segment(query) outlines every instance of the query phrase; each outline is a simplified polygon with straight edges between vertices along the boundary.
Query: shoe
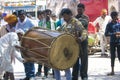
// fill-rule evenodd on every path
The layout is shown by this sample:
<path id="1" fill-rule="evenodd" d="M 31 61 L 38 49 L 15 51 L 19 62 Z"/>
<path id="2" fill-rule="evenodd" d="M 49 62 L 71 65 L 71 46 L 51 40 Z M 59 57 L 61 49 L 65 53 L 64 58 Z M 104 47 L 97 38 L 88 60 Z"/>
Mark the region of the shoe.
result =
<path id="1" fill-rule="evenodd" d="M 104 53 L 105 54 L 101 54 L 101 57 L 108 57 L 108 54 Z"/>
<path id="2" fill-rule="evenodd" d="M 30 78 L 26 77 L 23 79 L 19 79 L 22 80 L 30 80 Z"/>
<path id="3" fill-rule="evenodd" d="M 45 75 L 44 78 L 48 78 L 49 77 Z"/>
<path id="4" fill-rule="evenodd" d="M 81 79 L 84 80 L 88 80 L 88 78 L 84 77 L 86 78 Z"/>
<path id="5" fill-rule="evenodd" d="M 35 76 L 41 76 L 41 72 L 37 72 Z"/>
<path id="6" fill-rule="evenodd" d="M 113 72 L 111 72 L 106 75 L 108 76 L 112 76 L 116 74 Z"/>

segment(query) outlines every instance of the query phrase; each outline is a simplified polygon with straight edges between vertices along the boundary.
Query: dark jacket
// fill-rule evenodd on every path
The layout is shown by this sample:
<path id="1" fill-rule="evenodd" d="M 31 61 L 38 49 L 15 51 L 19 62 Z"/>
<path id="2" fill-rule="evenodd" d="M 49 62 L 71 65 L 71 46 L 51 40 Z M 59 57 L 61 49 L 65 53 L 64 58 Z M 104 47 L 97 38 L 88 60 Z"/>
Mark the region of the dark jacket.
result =
<path id="1" fill-rule="evenodd" d="M 120 43 L 120 38 L 117 38 L 116 36 L 116 32 L 118 32 L 119 31 L 120 33 L 120 23 L 116 22 L 115 23 L 111 22 L 107 24 L 105 31 L 105 36 L 110 36 L 110 42 L 112 43 L 116 43 L 116 44 Z"/>

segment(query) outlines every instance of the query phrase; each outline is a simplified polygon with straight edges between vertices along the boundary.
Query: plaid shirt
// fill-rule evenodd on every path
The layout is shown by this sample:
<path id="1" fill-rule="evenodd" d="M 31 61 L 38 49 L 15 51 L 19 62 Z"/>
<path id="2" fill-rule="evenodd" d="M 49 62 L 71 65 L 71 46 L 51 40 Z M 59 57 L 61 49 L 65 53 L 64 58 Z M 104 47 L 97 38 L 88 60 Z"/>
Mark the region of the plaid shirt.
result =
<path id="1" fill-rule="evenodd" d="M 78 39 L 82 41 L 86 39 L 87 37 L 87 32 L 85 28 L 83 26 L 80 21 L 79 22 L 76 18 L 72 18 L 68 23 L 63 24 L 63 26 L 58 30 L 61 31 L 72 34 Z"/>

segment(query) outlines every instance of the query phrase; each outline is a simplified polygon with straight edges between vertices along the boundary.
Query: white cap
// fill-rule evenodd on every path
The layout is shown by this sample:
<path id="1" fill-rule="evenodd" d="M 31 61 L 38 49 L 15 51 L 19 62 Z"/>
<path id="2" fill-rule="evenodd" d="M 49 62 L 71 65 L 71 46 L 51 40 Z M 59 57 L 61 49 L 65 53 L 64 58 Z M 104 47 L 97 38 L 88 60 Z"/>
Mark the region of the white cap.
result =
<path id="1" fill-rule="evenodd" d="M 18 29 L 14 32 L 24 34 L 25 33 L 22 29 Z"/>

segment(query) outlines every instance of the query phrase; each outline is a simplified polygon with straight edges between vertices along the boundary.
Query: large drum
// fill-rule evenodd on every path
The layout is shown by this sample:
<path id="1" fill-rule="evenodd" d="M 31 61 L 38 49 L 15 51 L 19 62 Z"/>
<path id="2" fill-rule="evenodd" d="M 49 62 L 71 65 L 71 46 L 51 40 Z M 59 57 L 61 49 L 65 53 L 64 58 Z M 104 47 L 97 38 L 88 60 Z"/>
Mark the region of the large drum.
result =
<path id="1" fill-rule="evenodd" d="M 64 70 L 69 68 L 73 66 L 77 59 L 79 55 L 79 46 L 75 39 L 71 34 L 56 32 L 42 29 L 38 28 L 39 29 L 32 29 L 26 32 L 22 39 L 22 43 L 21 41 L 22 47 L 26 48 L 26 50 L 22 50 L 22 54 L 23 58 L 24 58 L 29 61 L 31 62 L 32 60 L 32 62 L 41 63 L 49 67 L 56 68 L 54 69 Z"/>

